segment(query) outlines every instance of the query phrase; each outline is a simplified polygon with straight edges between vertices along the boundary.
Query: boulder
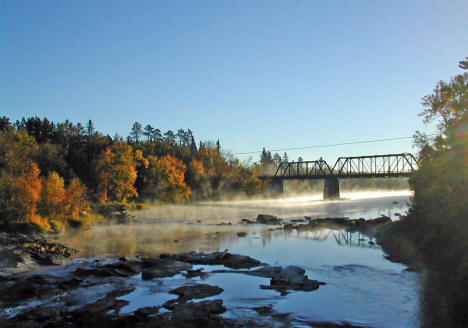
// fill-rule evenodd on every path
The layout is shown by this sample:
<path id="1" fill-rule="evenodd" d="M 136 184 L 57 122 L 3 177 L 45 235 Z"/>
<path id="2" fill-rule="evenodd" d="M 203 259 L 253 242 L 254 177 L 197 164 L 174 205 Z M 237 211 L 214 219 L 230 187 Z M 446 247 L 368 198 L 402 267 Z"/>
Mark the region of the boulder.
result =
<path id="1" fill-rule="evenodd" d="M 178 295 L 180 299 L 184 300 L 193 299 L 200 299 L 220 294 L 225 290 L 219 287 L 206 284 L 198 284 L 196 285 L 192 285 L 179 287 L 170 291 L 169 293 Z"/>
<path id="2" fill-rule="evenodd" d="M 145 259 L 144 262 L 146 266 L 142 272 L 142 280 L 150 280 L 156 278 L 171 277 L 181 272 L 192 268 L 192 265 L 188 263 L 175 260 L 165 259 L 167 260 L 159 259 Z"/>

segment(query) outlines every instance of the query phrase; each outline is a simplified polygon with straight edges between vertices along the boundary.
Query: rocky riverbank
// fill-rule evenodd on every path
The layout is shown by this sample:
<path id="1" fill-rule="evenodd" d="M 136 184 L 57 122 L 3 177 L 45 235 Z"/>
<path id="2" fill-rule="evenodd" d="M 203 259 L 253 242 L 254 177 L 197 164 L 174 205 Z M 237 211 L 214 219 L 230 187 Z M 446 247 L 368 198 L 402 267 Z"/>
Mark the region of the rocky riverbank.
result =
<path id="1" fill-rule="evenodd" d="M 12 274 L 36 269 L 40 266 L 45 265 L 60 265 L 65 264 L 70 257 L 79 251 L 62 244 L 47 241 L 45 235 L 38 233 L 28 233 L 30 234 L 0 232 L 0 276 L 6 277 Z"/>
<path id="2" fill-rule="evenodd" d="M 219 316 L 227 310 L 220 299 L 203 299 L 221 294 L 223 287 L 194 282 L 191 278 L 198 276 L 228 273 L 237 273 L 269 278 L 271 283 L 258 288 L 277 290 L 282 296 L 289 292 L 300 291 L 313 291 L 325 283 L 307 278 L 303 269 L 294 266 L 282 267 L 273 267 L 252 258 L 223 251 L 224 252 L 205 253 L 163 254 L 158 257 L 148 258 L 133 256 L 82 261 L 64 266 L 58 270 L 34 271 L 2 278 L 0 289 L 0 326 L 8 327 L 111 327 L 235 327 L 239 324 L 234 320 Z M 159 279 L 177 276 L 182 275 L 187 278 L 186 284 L 172 289 L 168 293 L 178 296 L 159 305 L 139 307 L 129 313 L 121 313 L 122 308 L 129 305 L 129 301 L 120 298 L 135 291 L 137 281 L 150 281 L 157 285 Z M 204 265 L 208 268 L 222 266 L 229 269 L 204 271 L 199 269 L 192 271 L 193 265 Z"/>
<path id="3" fill-rule="evenodd" d="M 233 254 L 227 251 L 210 253 L 192 252 L 145 257 L 134 255 L 119 257 L 75 258 L 70 261 L 76 251 L 66 246 L 46 240 L 41 234 L 11 234 L 1 233 L 0 238 L 2 248 L 0 298 L 0 327 L 171 327 L 219 327 L 264 326 L 265 322 L 272 325 L 288 326 L 288 313 L 275 313 L 272 306 L 251 306 L 250 310 L 258 315 L 258 320 L 246 320 L 224 315 L 231 309 L 223 302 L 224 285 L 218 282 L 207 284 L 205 280 L 218 275 L 229 277 L 233 275 L 255 277 L 258 290 L 277 292 L 278 297 L 297 292 L 312 292 L 327 283 L 307 277 L 305 269 L 295 266 L 272 266 L 245 255 Z M 245 224 L 274 225 L 271 229 L 298 230 L 334 229 L 372 231 L 390 221 L 386 216 L 372 220 L 340 218 L 324 218 L 297 220 L 283 220 L 271 215 L 259 215 L 256 221 L 238 223 Z M 346 323 L 315 323 L 311 326 L 324 327 L 354 327 Z M 141 294 L 141 287 L 151 290 L 148 294 Z"/>

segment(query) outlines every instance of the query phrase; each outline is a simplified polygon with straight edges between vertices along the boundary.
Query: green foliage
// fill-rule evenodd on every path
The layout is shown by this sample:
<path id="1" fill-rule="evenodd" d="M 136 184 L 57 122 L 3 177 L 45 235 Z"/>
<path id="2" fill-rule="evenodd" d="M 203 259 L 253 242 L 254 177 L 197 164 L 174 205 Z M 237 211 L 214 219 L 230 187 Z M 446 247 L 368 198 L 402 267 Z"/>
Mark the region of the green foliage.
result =
<path id="1" fill-rule="evenodd" d="M 429 327 L 464 327 L 468 325 L 468 315 L 465 310 L 468 306 L 468 298 L 466 294 L 468 287 L 468 204 L 468 72 L 454 76 L 449 82 L 439 81 L 433 93 L 423 98 L 422 103 L 425 108 L 421 115 L 426 123 L 438 121 L 439 134 L 431 139 L 417 131 L 414 142 L 420 149 L 419 157 L 421 165 L 419 169 L 410 180 L 410 184 L 416 193 L 408 217 L 380 232 L 380 238 L 386 250 L 405 261 L 427 269 L 424 293 L 424 325 Z M 462 61 L 460 67 L 468 70 L 468 61 Z"/>

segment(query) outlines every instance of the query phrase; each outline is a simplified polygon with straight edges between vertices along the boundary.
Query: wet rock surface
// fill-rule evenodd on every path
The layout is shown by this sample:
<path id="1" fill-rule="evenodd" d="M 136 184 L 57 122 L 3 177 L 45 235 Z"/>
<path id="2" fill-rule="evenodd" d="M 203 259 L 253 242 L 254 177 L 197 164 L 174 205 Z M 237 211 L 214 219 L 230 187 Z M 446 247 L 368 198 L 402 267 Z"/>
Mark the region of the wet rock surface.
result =
<path id="1" fill-rule="evenodd" d="M 48 242 L 43 235 L 36 233 L 27 234 L 0 232 L 0 272 L 2 276 L 6 273 L 11 273 L 25 271 L 35 268 L 41 265 L 63 265 L 73 255 L 77 253 L 78 251 L 59 243 Z"/>
<path id="2" fill-rule="evenodd" d="M 196 285 L 182 286 L 172 290 L 169 293 L 178 295 L 180 300 L 200 299 L 220 294 L 225 290 L 217 286 L 213 286 L 206 284 L 198 284 Z"/>
<path id="3" fill-rule="evenodd" d="M 286 295 L 290 291 L 312 291 L 318 289 L 320 285 L 324 285 L 326 283 L 309 279 L 307 275 L 305 275 L 305 270 L 295 266 L 278 267 L 266 266 L 255 270 L 216 270 L 215 273 L 241 273 L 261 277 L 270 278 L 270 285 L 261 285 L 261 289 L 270 289 L 278 291 L 283 295 Z"/>
<path id="4" fill-rule="evenodd" d="M 231 254 L 226 250 L 222 252 L 207 253 L 195 252 L 186 253 L 180 254 L 162 254 L 160 257 L 163 259 L 168 259 L 180 261 L 189 263 L 193 264 L 216 265 L 223 265 L 230 268 L 237 269 L 242 269 L 256 267 L 261 265 L 261 262 L 248 256 L 241 255 L 235 254 Z"/>
<path id="5" fill-rule="evenodd" d="M 203 253 L 166 254 L 153 258 L 141 258 L 137 256 L 129 256 L 113 259 L 89 260 L 64 266 L 60 273 L 44 272 L 18 274 L 3 278 L 0 288 L 0 327 L 146 327 L 233 327 L 240 325 L 233 320 L 218 316 L 226 311 L 222 300 L 202 300 L 220 294 L 224 291 L 223 287 L 196 283 L 189 279 L 184 285 L 171 289 L 167 293 L 179 296 L 162 304 L 146 304 L 129 312 L 122 312 L 131 302 L 124 298 L 136 289 L 135 281 L 150 280 L 171 277 L 179 273 L 181 277 L 198 276 L 202 274 L 211 275 L 222 272 L 246 273 L 271 279 L 270 285 L 258 287 L 278 290 L 283 294 L 292 290 L 312 290 L 318 288 L 319 282 L 308 279 L 303 269 L 296 267 L 276 267 L 266 266 L 253 270 L 228 270 L 203 272 L 202 268 L 192 269 L 193 264 L 223 265 L 229 268 L 244 268 L 258 267 L 261 263 L 251 257 L 225 252 Z M 267 314 L 271 309 L 252 309 Z"/>
<path id="6" fill-rule="evenodd" d="M 299 231 L 312 230 L 320 228 L 343 229 L 347 231 L 359 231 L 370 234 L 373 234 L 379 226 L 388 223 L 392 221 L 388 216 L 383 216 L 373 219 L 369 219 L 367 220 L 363 218 L 355 219 L 350 219 L 346 217 L 332 218 L 317 218 L 313 219 L 306 216 L 305 218 L 309 222 L 302 224 L 295 220 L 291 220 L 291 223 L 287 223 L 283 225 L 283 229 L 288 230 L 294 229 Z"/>
<path id="7" fill-rule="evenodd" d="M 273 215 L 265 214 L 258 214 L 257 219 L 256 218 L 257 223 L 266 224 L 277 224 L 281 223 L 282 220 Z"/>
<path id="8" fill-rule="evenodd" d="M 262 224 L 277 225 L 282 223 L 282 220 L 277 217 L 273 215 L 267 214 L 258 214 L 256 220 L 254 221 L 247 219 L 242 219 L 241 222 L 243 224 Z"/>

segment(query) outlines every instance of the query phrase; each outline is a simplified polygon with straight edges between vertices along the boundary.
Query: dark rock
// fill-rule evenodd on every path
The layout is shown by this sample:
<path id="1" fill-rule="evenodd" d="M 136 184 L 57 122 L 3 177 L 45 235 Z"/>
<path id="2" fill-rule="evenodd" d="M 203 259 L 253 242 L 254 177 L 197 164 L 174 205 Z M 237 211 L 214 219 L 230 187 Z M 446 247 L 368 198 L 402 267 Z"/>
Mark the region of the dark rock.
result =
<path id="1" fill-rule="evenodd" d="M 141 272 L 141 268 L 139 264 L 132 262 L 127 262 L 119 261 L 111 264 L 89 268 L 82 268 L 80 267 L 75 270 L 74 274 L 81 277 L 85 276 L 108 277 L 114 276 L 121 277 L 128 277 L 132 276 Z"/>
<path id="2" fill-rule="evenodd" d="M 308 278 L 303 269 L 295 266 L 279 267 L 266 266 L 261 268 L 247 271 L 245 270 L 216 270 L 212 273 L 240 273 L 262 277 L 271 278 L 270 285 L 261 285 L 261 289 L 271 289 L 279 291 L 283 295 L 287 294 L 287 290 L 306 291 L 310 291 L 318 289 L 320 285 L 326 284 L 316 280 L 312 280 Z"/>
<path id="3" fill-rule="evenodd" d="M 366 224 L 384 224 L 392 221 L 390 217 L 383 215 L 382 216 L 374 219 L 370 219 L 365 221 Z"/>
<path id="4" fill-rule="evenodd" d="M 241 222 L 243 224 L 254 224 L 257 222 L 253 221 L 249 220 L 250 219 L 242 219 Z"/>
<path id="5" fill-rule="evenodd" d="M 247 236 L 247 233 L 245 232 L 237 232 L 237 236 L 239 237 L 243 237 Z"/>
<path id="6" fill-rule="evenodd" d="M 145 317 L 150 315 L 157 314 L 159 311 L 160 307 L 159 306 L 156 306 L 152 307 L 146 307 L 140 308 L 133 313 L 136 315 Z"/>
<path id="7" fill-rule="evenodd" d="M 262 263 L 261 262 L 250 257 L 236 254 L 231 254 L 226 250 L 223 252 L 205 253 L 199 252 L 201 253 L 194 252 L 178 254 L 162 254 L 160 257 L 163 259 L 169 259 L 174 260 L 181 261 L 193 264 L 218 265 L 223 265 L 235 269 L 250 268 L 258 266 Z"/>
<path id="8" fill-rule="evenodd" d="M 203 277 L 207 275 L 207 273 L 202 271 L 205 269 L 201 268 L 198 268 L 200 269 L 192 270 L 187 270 L 187 273 L 184 275 L 188 278 L 190 278 L 198 276 Z"/>
<path id="9" fill-rule="evenodd" d="M 279 219 L 275 216 L 266 214 L 258 214 L 257 219 L 257 223 L 268 224 L 277 224 L 281 223 L 281 219 Z"/>
<path id="10" fill-rule="evenodd" d="M 29 234 L 0 232 L 0 269 L 5 268 L 11 268 L 20 271 L 30 269 L 34 266 L 43 265 L 62 265 L 74 254 L 78 251 L 61 244 L 48 242 L 42 234 Z"/>
<path id="11" fill-rule="evenodd" d="M 272 311 L 272 305 L 270 305 L 266 306 L 254 307 L 253 310 L 255 310 L 258 314 L 263 315 L 267 315 L 271 313 Z"/>
<path id="12" fill-rule="evenodd" d="M 192 268 L 192 265 L 188 263 L 175 260 L 165 259 L 144 259 L 145 267 L 142 272 L 142 280 L 150 280 L 156 278 L 171 277 L 181 272 Z"/>
<path id="13" fill-rule="evenodd" d="M 217 286 L 213 286 L 205 284 L 196 284 L 198 285 L 185 286 L 179 287 L 170 291 L 169 293 L 178 295 L 180 299 L 188 300 L 189 299 L 200 299 L 220 294 L 225 290 Z"/>
<path id="14" fill-rule="evenodd" d="M 293 266 L 286 266 L 288 267 L 282 268 L 278 271 L 273 271 L 273 276 L 270 281 L 270 285 L 268 286 L 262 285 L 261 288 L 266 289 L 272 289 L 276 290 L 280 292 L 284 295 L 287 290 L 293 290 L 310 291 L 315 290 L 319 288 L 319 282 L 316 280 L 311 280 L 305 275 L 305 271 L 301 268 Z"/>
<path id="15" fill-rule="evenodd" d="M 190 322 L 191 321 L 205 320 L 216 314 L 220 314 L 226 311 L 226 309 L 223 305 L 223 300 L 211 300 L 213 301 L 189 302 L 175 305 L 173 310 L 173 314 L 176 319 Z"/>
<path id="16" fill-rule="evenodd" d="M 3 284 L 0 285 L 0 299 L 1 303 L 12 305 L 34 298 L 39 298 L 46 297 L 51 295 L 55 293 L 54 286 L 49 283 L 43 276 L 35 275 L 10 281 L 9 283 Z"/>

